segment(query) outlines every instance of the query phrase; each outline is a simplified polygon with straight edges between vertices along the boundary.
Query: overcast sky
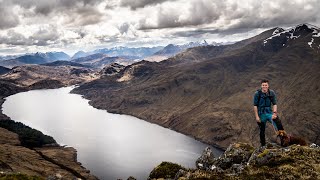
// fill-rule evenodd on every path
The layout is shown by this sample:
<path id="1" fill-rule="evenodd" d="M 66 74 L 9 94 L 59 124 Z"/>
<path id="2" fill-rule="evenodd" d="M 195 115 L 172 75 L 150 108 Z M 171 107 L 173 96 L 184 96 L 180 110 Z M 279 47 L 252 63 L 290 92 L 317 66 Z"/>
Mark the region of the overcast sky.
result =
<path id="1" fill-rule="evenodd" d="M 97 48 L 110 47 L 122 45 L 129 46 L 147 46 L 166 45 L 170 43 L 180 44 L 192 41 L 200 41 L 205 40 L 210 43 L 214 41 L 218 42 L 237 41 L 255 35 L 265 30 L 275 27 L 282 27 L 286 28 L 303 23 L 309 23 L 320 27 L 320 0 L 227 0 L 223 1 L 219 0 L 112 0 L 105 1 L 101 0 L 0 0 L 0 55 L 31 52 L 64 51 L 71 54 L 79 50 L 89 51 Z"/>

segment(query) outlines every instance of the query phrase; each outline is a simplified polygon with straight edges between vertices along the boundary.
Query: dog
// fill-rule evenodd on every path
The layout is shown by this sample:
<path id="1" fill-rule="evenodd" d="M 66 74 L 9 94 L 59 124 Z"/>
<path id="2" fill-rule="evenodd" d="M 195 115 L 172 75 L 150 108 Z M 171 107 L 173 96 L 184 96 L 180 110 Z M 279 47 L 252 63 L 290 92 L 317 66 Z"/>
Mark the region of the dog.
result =
<path id="1" fill-rule="evenodd" d="M 281 145 L 281 146 L 286 147 L 290 145 L 297 144 L 302 146 L 306 146 L 307 144 L 307 143 L 304 139 L 299 137 L 295 137 L 291 135 L 289 135 L 283 130 L 279 130 L 278 133 L 277 137 L 279 137 Z"/>

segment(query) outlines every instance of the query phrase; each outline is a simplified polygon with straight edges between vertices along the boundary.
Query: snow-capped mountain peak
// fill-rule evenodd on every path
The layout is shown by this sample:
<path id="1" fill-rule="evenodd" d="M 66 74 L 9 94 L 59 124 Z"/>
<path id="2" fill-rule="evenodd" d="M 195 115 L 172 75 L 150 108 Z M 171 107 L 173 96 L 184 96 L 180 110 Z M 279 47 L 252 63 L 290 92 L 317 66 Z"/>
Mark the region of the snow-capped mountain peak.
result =
<path id="1" fill-rule="evenodd" d="M 273 35 L 275 35 L 284 31 L 284 29 L 282 28 L 277 27 L 272 34 Z"/>
<path id="2" fill-rule="evenodd" d="M 274 38 L 279 37 L 283 38 L 281 42 L 284 47 L 289 41 L 297 39 L 301 37 L 306 37 L 306 36 L 310 37 L 307 44 L 312 48 L 315 47 L 319 48 L 320 46 L 316 45 L 317 46 L 313 46 L 314 41 L 315 42 L 314 38 L 319 38 L 320 36 L 320 28 L 316 26 L 306 23 L 304 24 L 300 24 L 291 28 L 284 30 L 281 28 L 276 28 L 272 34 L 273 35 L 266 39 L 265 38 L 263 45 L 266 46 L 266 44 Z M 310 36 L 310 33 L 312 33 L 311 38 Z"/>

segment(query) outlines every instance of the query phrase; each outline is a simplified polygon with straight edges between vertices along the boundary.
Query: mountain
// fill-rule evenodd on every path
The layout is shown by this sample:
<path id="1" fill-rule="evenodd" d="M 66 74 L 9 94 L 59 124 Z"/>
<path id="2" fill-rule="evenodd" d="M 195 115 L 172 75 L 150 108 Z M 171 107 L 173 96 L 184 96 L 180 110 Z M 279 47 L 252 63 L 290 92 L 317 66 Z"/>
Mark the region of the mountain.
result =
<path id="1" fill-rule="evenodd" d="M 48 60 L 41 56 L 37 55 L 23 55 L 25 56 L 21 56 L 15 59 L 8 60 L 2 61 L 0 61 L 0 65 L 8 68 L 12 68 L 16 66 L 19 66 L 27 64 L 40 64 L 47 63 L 48 61 Z"/>
<path id="2" fill-rule="evenodd" d="M 0 56 L 0 61 L 12 59 L 14 59 L 20 56 L 23 56 L 21 55 L 8 55 L 4 56 Z"/>
<path id="3" fill-rule="evenodd" d="M 44 58 L 48 60 L 49 61 L 64 60 L 69 60 L 70 58 L 70 56 L 63 52 L 52 52 L 40 53 L 38 52 L 33 55 L 38 56 L 39 56 Z"/>
<path id="4" fill-rule="evenodd" d="M 119 56 L 121 57 L 115 56 L 117 57 L 111 57 L 105 54 L 101 53 L 97 53 L 88 56 L 75 59 L 71 60 L 73 62 L 79 63 L 84 65 L 96 68 L 100 68 L 101 69 L 105 66 L 112 63 L 127 64 L 132 64 L 136 58 L 137 57 L 123 56 Z"/>
<path id="5" fill-rule="evenodd" d="M 83 67 L 90 68 L 90 66 L 84 65 L 79 63 L 68 61 L 56 61 L 52 62 L 43 64 L 40 65 L 49 66 L 68 66 Z"/>
<path id="6" fill-rule="evenodd" d="M 71 58 L 71 60 L 80 58 L 85 57 L 90 55 L 92 53 L 87 53 L 83 51 L 79 51 L 75 53 Z"/>
<path id="7" fill-rule="evenodd" d="M 120 47 L 116 47 L 108 49 L 109 48 L 99 49 L 92 52 L 96 53 L 100 53 L 105 54 L 109 56 L 115 57 L 127 56 L 136 57 L 136 59 L 141 59 L 143 58 L 151 55 L 163 48 L 164 47 L 159 46 L 155 47 L 141 47 L 135 48 L 119 46 Z"/>
<path id="8" fill-rule="evenodd" d="M 270 87 L 278 94 L 278 110 L 285 129 L 289 133 L 304 137 L 310 142 L 320 144 L 319 130 L 320 124 L 320 90 L 318 81 L 320 77 L 319 28 L 306 24 L 302 24 L 284 31 L 278 28 L 271 29 L 251 38 L 230 45 L 218 46 L 205 46 L 190 48 L 169 59 L 159 62 L 153 62 L 141 61 L 128 66 L 113 76 L 104 76 L 96 80 L 84 84 L 72 91 L 78 93 L 90 100 L 90 104 L 100 109 L 105 109 L 112 112 L 132 115 L 194 137 L 204 142 L 225 148 L 232 142 L 246 142 L 251 144 L 258 145 L 258 127 L 254 119 L 252 104 L 253 94 L 260 86 L 260 80 L 266 78 L 270 80 Z M 267 128 L 267 138 L 274 133 L 271 128 Z"/>
<path id="9" fill-rule="evenodd" d="M 110 64 L 106 66 L 100 71 L 99 70 L 99 74 L 103 76 L 104 75 L 110 76 L 118 73 L 126 67 L 120 64 L 114 63 L 111 64 Z"/>
<path id="10" fill-rule="evenodd" d="M 24 65 L 22 66 L 14 67 L 11 71 L 6 74 L 0 76 L 1 80 L 13 82 L 17 85 L 23 87 L 28 87 L 35 83 L 42 82 L 39 84 L 46 84 L 45 80 L 48 82 L 52 80 L 56 80 L 60 81 L 63 86 L 72 85 L 92 80 L 97 78 L 92 69 L 88 69 L 90 68 L 71 66 L 55 66 L 33 65 Z M 57 86 L 60 87 L 62 86 Z"/>
<path id="11" fill-rule="evenodd" d="M 55 61 L 58 60 L 68 60 L 70 57 L 66 54 L 63 52 L 52 52 L 42 53 L 38 52 L 33 54 L 28 54 L 18 57 L 17 58 L 8 60 L 0 61 L 0 65 L 6 67 L 11 68 L 15 66 L 20 66 L 26 64 L 42 64 Z"/>
<path id="12" fill-rule="evenodd" d="M 205 46 L 210 45 L 205 41 L 205 39 L 203 43 L 199 42 L 191 42 L 186 44 L 180 45 L 178 45 L 170 44 L 166 46 L 162 49 L 153 54 L 153 55 L 146 58 L 145 59 L 149 61 L 160 61 L 166 59 L 175 55 L 189 48 L 200 46 Z"/>
<path id="13" fill-rule="evenodd" d="M 209 44 L 205 41 L 205 39 L 203 43 L 197 42 L 191 42 L 186 44 L 180 45 L 176 45 L 170 44 L 165 47 L 161 50 L 155 53 L 154 55 L 164 55 L 170 57 L 168 56 L 172 56 L 180 52 L 189 48 L 201 46 L 206 46 Z"/>
<path id="14" fill-rule="evenodd" d="M 3 74 L 7 73 L 7 72 L 11 71 L 11 69 L 4 67 L 0 66 L 0 75 Z"/>

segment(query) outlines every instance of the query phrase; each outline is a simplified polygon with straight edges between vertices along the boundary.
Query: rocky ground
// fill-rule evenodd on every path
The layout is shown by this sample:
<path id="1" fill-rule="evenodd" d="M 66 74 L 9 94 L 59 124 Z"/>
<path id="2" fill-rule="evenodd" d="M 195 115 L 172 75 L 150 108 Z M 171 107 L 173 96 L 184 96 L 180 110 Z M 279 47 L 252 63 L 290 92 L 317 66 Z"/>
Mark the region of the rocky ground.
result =
<path id="1" fill-rule="evenodd" d="M 197 169 L 188 169 L 174 163 L 164 162 L 152 170 L 148 179 L 177 179 L 181 180 L 218 179 L 320 179 L 320 147 L 314 144 L 309 146 L 304 146 L 294 145 L 284 148 L 274 144 L 268 144 L 267 147 L 259 148 L 255 148 L 248 144 L 242 143 L 235 143 L 230 145 L 226 151 L 219 157 L 213 157 L 211 149 L 205 149 L 202 155 L 196 162 Z"/>
<path id="2" fill-rule="evenodd" d="M 79 178 L 84 179 L 98 179 L 89 173 L 90 172 L 83 167 L 77 162 L 76 155 L 76 149 L 69 147 L 47 147 L 31 149 L 24 147 L 20 145 L 20 141 L 18 135 L 5 129 L 0 128 L 0 177 L 8 175 L 19 174 L 24 174 L 29 176 L 33 176 L 37 177 L 41 179 L 48 179 L 52 178 L 59 179 L 75 179 Z"/>

